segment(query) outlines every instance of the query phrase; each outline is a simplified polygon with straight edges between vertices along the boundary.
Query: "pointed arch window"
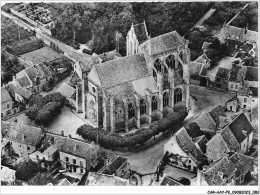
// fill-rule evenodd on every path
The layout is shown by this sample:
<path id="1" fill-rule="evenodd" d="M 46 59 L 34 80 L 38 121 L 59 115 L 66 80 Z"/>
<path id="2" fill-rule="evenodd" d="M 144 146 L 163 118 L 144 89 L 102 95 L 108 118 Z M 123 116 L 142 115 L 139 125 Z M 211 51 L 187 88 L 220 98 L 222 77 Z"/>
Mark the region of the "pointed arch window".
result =
<path id="1" fill-rule="evenodd" d="M 163 107 L 165 107 L 169 105 L 169 93 L 167 92 L 166 91 L 163 95 Z"/>
<path id="2" fill-rule="evenodd" d="M 172 69 L 176 68 L 175 65 L 175 59 L 174 55 L 170 54 L 172 55 L 169 55 L 166 59 L 166 63 L 169 68 Z"/>
<path id="3" fill-rule="evenodd" d="M 174 90 L 174 104 L 175 104 L 182 101 L 182 90 L 179 88 L 178 88 Z"/>
<path id="4" fill-rule="evenodd" d="M 153 77 L 156 82 L 157 82 L 157 74 L 155 70 L 153 68 Z"/>
<path id="5" fill-rule="evenodd" d="M 160 59 L 156 59 L 154 63 L 154 66 L 157 71 L 158 72 L 162 72 L 162 63 Z"/>
<path id="6" fill-rule="evenodd" d="M 140 102 L 140 115 L 147 113 L 146 112 L 146 101 L 143 99 L 141 99 Z"/>
<path id="7" fill-rule="evenodd" d="M 159 109 L 158 108 L 158 98 L 156 96 L 152 96 L 152 111 Z"/>
<path id="8" fill-rule="evenodd" d="M 133 103 L 131 101 L 128 105 L 128 117 L 129 119 L 135 117 L 135 107 Z"/>

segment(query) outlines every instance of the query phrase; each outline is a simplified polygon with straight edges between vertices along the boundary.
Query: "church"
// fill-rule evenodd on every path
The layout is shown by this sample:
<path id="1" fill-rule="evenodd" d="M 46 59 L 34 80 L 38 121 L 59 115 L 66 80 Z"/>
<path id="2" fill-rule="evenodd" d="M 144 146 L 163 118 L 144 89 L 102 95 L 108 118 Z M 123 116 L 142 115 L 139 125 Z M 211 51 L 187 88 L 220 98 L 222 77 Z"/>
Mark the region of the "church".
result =
<path id="1" fill-rule="evenodd" d="M 149 125 L 155 120 L 162 118 L 179 106 L 184 106 L 189 107 L 189 74 L 190 52 L 188 46 L 188 42 L 175 31 L 151 38 L 148 35 L 145 22 L 131 26 L 126 39 L 127 56 L 100 63 L 94 65 L 89 73 L 82 81 L 82 110 L 85 117 L 99 127 L 111 132 L 127 132 L 132 129 L 137 129 Z"/>

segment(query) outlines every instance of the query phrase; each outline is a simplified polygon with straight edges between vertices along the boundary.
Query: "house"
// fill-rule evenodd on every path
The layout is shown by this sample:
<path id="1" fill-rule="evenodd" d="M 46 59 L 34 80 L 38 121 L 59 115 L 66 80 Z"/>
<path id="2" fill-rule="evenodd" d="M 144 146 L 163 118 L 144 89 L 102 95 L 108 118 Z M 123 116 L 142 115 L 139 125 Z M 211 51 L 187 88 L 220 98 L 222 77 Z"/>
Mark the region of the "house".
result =
<path id="1" fill-rule="evenodd" d="M 1 166 L 1 184 L 4 183 L 2 184 L 10 185 L 14 185 L 15 179 L 16 179 L 15 175 L 16 171 L 5 166 Z"/>
<path id="2" fill-rule="evenodd" d="M 28 108 L 29 106 L 29 102 L 31 95 L 32 97 L 32 92 L 27 89 L 20 86 L 17 82 L 18 81 L 15 81 L 8 83 L 6 87 L 9 92 L 10 93 L 13 98 L 14 96 L 15 101 L 21 103 L 24 107 Z"/>
<path id="3" fill-rule="evenodd" d="M 192 140 L 192 139 L 188 134 L 184 127 L 182 127 L 164 146 L 164 155 L 167 151 L 169 154 L 171 163 L 180 168 L 185 169 L 192 172 L 196 172 L 199 167 L 200 169 L 203 165 L 207 164 L 207 158 L 203 153 L 200 148 L 198 144 L 195 144 Z"/>
<path id="4" fill-rule="evenodd" d="M 228 91 L 233 92 L 238 92 L 241 88 L 243 84 L 246 74 L 247 68 L 245 66 L 235 65 L 235 63 L 231 69 L 230 74 L 230 76 L 228 82 Z"/>
<path id="5" fill-rule="evenodd" d="M 199 63 L 200 63 L 204 64 L 206 69 L 209 69 L 210 67 L 210 61 L 211 61 L 205 53 L 203 54 L 197 58 L 194 62 Z"/>
<path id="6" fill-rule="evenodd" d="M 253 87 L 258 88 L 258 67 L 249 67 L 251 66 L 247 67 L 245 79 L 245 85 L 246 83 L 249 87 Z"/>
<path id="7" fill-rule="evenodd" d="M 250 121 L 254 129 L 253 138 L 254 139 L 258 140 L 258 106 L 256 107 L 254 107 L 251 111 Z"/>
<path id="8" fill-rule="evenodd" d="M 141 44 L 149 39 L 149 38 L 145 21 L 143 23 L 135 24 L 134 26 L 133 22 L 129 31 L 128 31 L 126 39 L 127 39 L 126 46 L 126 51 L 127 49 L 126 55 L 131 55 L 135 54 L 139 52 L 138 48 Z"/>
<path id="9" fill-rule="evenodd" d="M 10 141 L 10 144 L 13 149 L 15 153 L 22 157 L 27 158 L 28 158 L 31 153 L 34 152 L 39 145 L 43 135 L 42 130 L 41 128 L 20 124 L 16 122 L 13 122 L 1 121 L 1 130 L 3 139 L 6 140 Z"/>
<path id="10" fill-rule="evenodd" d="M 61 93 L 64 97 L 65 96 L 71 106 L 76 108 L 77 107 L 76 102 L 76 89 L 65 83 L 62 83 L 62 84 L 57 91 L 57 92 Z"/>
<path id="11" fill-rule="evenodd" d="M 226 117 L 226 115 L 224 111 L 225 108 L 223 106 L 219 105 L 217 106 L 210 111 L 209 114 L 212 118 L 214 121 L 216 125 L 216 127 L 218 127 L 220 123 L 220 117 Z"/>
<path id="12" fill-rule="evenodd" d="M 109 175 L 114 175 L 118 177 L 125 178 L 129 177 L 129 164 L 127 163 L 127 159 L 117 155 L 118 156 L 116 156 L 109 161 L 111 162 L 109 162 L 96 173 L 99 173 Z"/>
<path id="13" fill-rule="evenodd" d="M 199 126 L 201 131 L 213 134 L 217 133 L 216 132 L 217 126 L 215 122 L 209 113 L 206 113 L 199 118 L 197 120 L 195 123 Z"/>
<path id="14" fill-rule="evenodd" d="M 176 107 L 182 105 L 188 108 L 189 100 L 189 67 L 190 53 L 188 47 L 188 42 L 183 39 L 176 31 L 173 31 L 147 40 L 139 46 L 139 53 L 119 58 L 102 63 L 96 64 L 92 69 L 88 75 L 87 84 L 88 87 L 83 87 L 82 108 L 84 118 L 91 120 L 95 125 L 112 132 L 124 131 L 126 132 L 135 128 L 139 129 L 141 125 L 150 124 L 155 116 L 163 117 L 163 110 Z M 145 118 L 141 122 L 141 118 Z"/>
<path id="15" fill-rule="evenodd" d="M 85 63 L 83 63 L 80 61 L 76 61 L 73 67 L 75 73 L 77 73 L 77 75 L 78 75 L 80 79 L 82 79 L 86 78 L 91 69 L 92 65 L 92 61 L 91 58 L 87 58 Z"/>
<path id="16" fill-rule="evenodd" d="M 190 83 L 193 84 L 204 86 L 207 86 L 208 84 L 208 79 L 206 75 L 207 69 L 205 64 L 203 63 L 201 63 L 193 61 L 194 62 L 190 62 Z"/>
<path id="17" fill-rule="evenodd" d="M 230 159 L 226 156 L 212 163 L 208 166 L 204 166 L 202 170 L 198 170 L 197 177 L 197 185 L 200 186 L 217 186 L 234 185 L 235 183 L 235 179 L 236 175 L 235 174 L 237 170 L 237 169 Z"/>
<path id="18" fill-rule="evenodd" d="M 10 142 L 7 140 L 1 139 L 1 158 L 4 159 L 4 158 L 9 156 L 10 152 Z"/>
<path id="19" fill-rule="evenodd" d="M 230 74 L 230 69 L 222 68 L 224 67 L 219 67 L 217 71 L 217 73 L 215 79 L 215 87 L 222 89 L 226 91 L 228 90 L 228 82 Z"/>
<path id="20" fill-rule="evenodd" d="M 94 65 L 100 63 L 106 62 L 112 60 L 122 57 L 116 50 L 111 50 L 113 51 L 105 52 L 103 53 L 98 55 L 98 54 L 93 53 L 91 57 L 92 63 Z"/>
<path id="21" fill-rule="evenodd" d="M 193 140 L 193 141 L 197 147 L 202 151 L 200 152 L 206 153 L 206 144 L 208 141 L 206 137 L 204 136 L 206 135 L 200 135 L 202 136 L 195 137 Z"/>
<path id="22" fill-rule="evenodd" d="M 163 186 L 184 186 L 184 185 L 180 183 L 180 182 L 169 176 L 168 176 L 164 177 L 164 178 L 160 185 Z"/>
<path id="23" fill-rule="evenodd" d="M 121 178 L 113 175 L 100 174 L 100 173 L 89 172 L 88 175 L 88 177 L 85 185 L 94 186 L 124 186 L 129 185 L 129 181 L 126 179 Z"/>
<path id="24" fill-rule="evenodd" d="M 13 107 L 13 101 L 9 93 L 6 89 L 5 87 L 1 87 L 1 117 L 5 117 L 7 115 L 11 114 L 11 111 Z"/>
<path id="25" fill-rule="evenodd" d="M 250 87 L 247 85 L 245 85 L 238 93 L 237 95 L 239 107 L 244 109 L 248 111 L 249 111 L 255 107 L 257 107 L 258 103 L 258 88 L 256 87 Z"/>
<path id="26" fill-rule="evenodd" d="M 61 146 L 59 150 L 60 160 L 63 168 L 70 172 L 79 174 L 83 175 L 84 174 L 92 168 L 93 168 L 97 165 L 98 161 L 99 151 L 99 145 L 95 145 L 94 143 L 89 144 L 85 142 L 78 140 L 70 138 L 66 138 L 64 143 Z"/>
<path id="27" fill-rule="evenodd" d="M 209 161 L 214 161 L 218 160 L 223 157 L 229 152 L 230 152 L 229 148 L 226 143 L 221 134 L 218 133 L 210 139 L 206 144 L 206 156 L 208 157 Z"/>
<path id="28" fill-rule="evenodd" d="M 243 154 L 247 152 L 250 147 L 251 147 L 253 138 L 253 128 L 251 124 L 248 119 L 242 111 L 230 124 L 229 124 L 223 129 L 222 129 L 220 133 L 230 150 L 230 151 L 239 152 Z"/>
<path id="29" fill-rule="evenodd" d="M 65 173 L 58 173 L 51 182 L 46 185 L 51 186 L 74 186 L 79 185 L 77 184 L 81 181 L 77 178 L 75 178 L 70 176 Z"/>
<path id="30" fill-rule="evenodd" d="M 250 173 L 253 168 L 254 163 L 253 161 L 253 157 L 248 156 L 238 153 L 234 153 L 234 154 L 229 157 L 229 158 L 235 166 L 237 170 L 235 174 L 235 185 L 241 185 L 243 183 L 245 176 L 245 175 L 250 174 L 248 175 L 252 174 Z"/>
<path id="31" fill-rule="evenodd" d="M 225 106 L 226 104 L 226 109 L 229 111 L 233 112 L 237 112 L 238 111 L 239 101 L 237 97 L 234 97 L 230 99 L 226 102 Z"/>
<path id="32" fill-rule="evenodd" d="M 49 88 L 49 82 L 53 77 L 53 73 L 51 69 L 44 64 L 43 63 L 39 63 L 41 64 L 34 65 L 30 67 L 23 70 L 16 74 L 16 79 L 20 86 L 25 88 L 31 91 L 32 92 L 40 92 Z"/>

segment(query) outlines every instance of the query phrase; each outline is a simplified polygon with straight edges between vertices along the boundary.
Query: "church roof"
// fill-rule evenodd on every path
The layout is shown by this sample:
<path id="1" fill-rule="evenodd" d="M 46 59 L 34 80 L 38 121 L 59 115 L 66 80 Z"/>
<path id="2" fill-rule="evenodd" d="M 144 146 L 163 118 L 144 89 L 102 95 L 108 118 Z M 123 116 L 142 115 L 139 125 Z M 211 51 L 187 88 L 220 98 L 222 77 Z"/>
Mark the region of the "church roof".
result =
<path id="1" fill-rule="evenodd" d="M 132 55 L 120 58 L 106 62 L 98 64 L 95 67 L 102 86 L 105 89 L 121 84 L 135 80 L 146 76 L 149 74 L 145 59 L 143 55 L 141 54 L 134 54 L 136 55 Z"/>
<path id="2" fill-rule="evenodd" d="M 154 55 L 169 51 L 170 50 L 177 50 L 178 47 L 184 44 L 184 43 L 180 36 L 176 31 L 173 31 L 168 33 L 149 39 L 151 49 L 150 52 L 151 55 Z"/>
<path id="3" fill-rule="evenodd" d="M 143 23 L 138 23 L 140 24 L 133 25 L 134 31 L 139 42 L 139 44 L 141 44 L 148 39 L 147 33 L 144 21 Z"/>

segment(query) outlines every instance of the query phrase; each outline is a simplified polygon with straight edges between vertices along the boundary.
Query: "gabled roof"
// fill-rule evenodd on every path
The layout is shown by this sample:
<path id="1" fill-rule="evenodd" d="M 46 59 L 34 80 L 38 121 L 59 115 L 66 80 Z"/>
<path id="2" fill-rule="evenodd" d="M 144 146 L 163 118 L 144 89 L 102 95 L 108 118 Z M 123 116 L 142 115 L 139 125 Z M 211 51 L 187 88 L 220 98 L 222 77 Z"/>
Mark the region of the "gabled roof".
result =
<path id="1" fill-rule="evenodd" d="M 148 75 L 149 74 L 145 59 L 143 55 L 141 54 L 134 54 L 136 55 L 132 55 L 120 58 L 103 63 L 102 63 L 95 65 L 96 70 L 102 86 L 104 89 L 115 86 L 120 84 L 138 79 Z"/>
<path id="2" fill-rule="evenodd" d="M 65 83 L 63 83 L 57 91 L 58 92 L 59 92 L 64 96 L 68 98 L 71 98 L 76 91 L 76 89 L 72 87 Z"/>
<path id="3" fill-rule="evenodd" d="M 216 107 L 209 112 L 210 115 L 216 124 L 218 126 L 220 122 L 219 119 L 220 116 L 225 117 L 226 117 L 226 115 L 224 111 L 224 108 L 223 107 L 219 105 L 219 106 Z"/>
<path id="4" fill-rule="evenodd" d="M 198 145 L 204 154 L 206 151 L 206 144 L 208 141 L 206 137 L 204 136 L 206 135 L 202 135 L 193 139 L 194 143 L 198 144 Z"/>
<path id="5" fill-rule="evenodd" d="M 42 132 L 41 128 L 31 126 L 27 125 L 20 124 L 16 122 L 12 122 L 2 121 L 1 124 L 1 129 L 3 138 L 15 142 L 28 145 L 35 146 L 38 144 L 42 137 Z"/>
<path id="6" fill-rule="evenodd" d="M 6 103 L 4 102 L 12 101 L 12 99 L 8 91 L 3 87 L 1 87 L 1 104 Z"/>
<path id="7" fill-rule="evenodd" d="M 232 82 L 240 82 L 238 83 L 242 82 L 246 72 L 247 68 L 243 66 L 237 66 L 239 65 L 235 66 L 234 66 L 231 68 L 229 81 Z"/>
<path id="8" fill-rule="evenodd" d="M 32 94 L 31 91 L 27 90 L 27 89 L 22 87 L 18 85 L 12 84 L 14 83 L 10 83 L 9 82 L 8 87 L 13 93 L 16 93 L 27 99 L 28 99 L 30 98 Z"/>
<path id="9" fill-rule="evenodd" d="M 182 184 L 176 180 L 171 177 L 168 176 L 164 178 L 160 185 L 163 186 L 183 186 L 183 184 Z"/>
<path id="10" fill-rule="evenodd" d="M 236 170 L 237 170 L 235 166 L 231 161 L 226 158 L 228 157 L 224 157 L 214 162 L 207 168 L 206 169 L 203 175 L 204 178 L 207 183 L 211 186 L 216 185 L 220 185 L 224 184 L 225 181 L 233 175 L 234 175 Z"/>
<path id="11" fill-rule="evenodd" d="M 144 22 L 142 23 L 141 23 L 133 25 L 133 28 L 138 41 L 139 41 L 139 44 L 141 44 L 147 40 L 148 40 L 148 34 L 146 29 L 145 22 Z"/>
<path id="12" fill-rule="evenodd" d="M 218 133 L 214 136 L 207 142 L 206 147 L 206 156 L 214 161 L 218 160 L 224 156 L 230 151 L 226 143 L 221 135 L 221 134 Z"/>
<path id="13" fill-rule="evenodd" d="M 16 79 L 17 81 L 20 85 L 20 86 L 25 88 L 30 86 L 31 84 L 27 76 L 25 75 L 21 77 Z"/>
<path id="14" fill-rule="evenodd" d="M 196 122 L 202 131 L 209 131 L 215 133 L 216 129 L 216 124 L 215 122 L 209 113 L 205 113 L 204 115 L 197 120 L 197 122 Z"/>
<path id="15" fill-rule="evenodd" d="M 201 63 L 205 64 L 211 60 L 206 56 L 208 55 L 204 54 L 200 56 L 193 62 Z"/>
<path id="16" fill-rule="evenodd" d="M 184 42 L 180 36 L 176 31 L 173 31 L 168 33 L 149 39 L 148 41 L 150 45 L 150 55 L 154 55 L 158 54 L 172 50 L 177 50 L 178 47 L 184 44 Z"/>
<path id="17" fill-rule="evenodd" d="M 217 72 L 216 77 L 219 77 L 224 79 L 228 79 L 229 78 L 230 70 L 228 69 L 224 69 L 226 68 L 219 67 Z"/>
<path id="18" fill-rule="evenodd" d="M 117 157 L 113 160 L 108 165 L 101 169 L 98 173 L 102 173 L 104 174 L 111 175 L 116 174 L 117 169 L 119 169 L 126 161 L 127 163 L 127 159 L 120 156 Z"/>
<path id="19" fill-rule="evenodd" d="M 244 113 L 242 113 L 232 121 L 228 126 L 229 127 L 231 131 L 234 135 L 238 142 L 241 143 L 246 139 L 253 130 L 253 128 L 247 117 L 246 117 Z"/>
<path id="20" fill-rule="evenodd" d="M 190 62 L 190 75 L 200 75 L 202 69 L 204 65 L 203 63 L 199 63 L 194 61 L 195 62 Z"/>
<path id="21" fill-rule="evenodd" d="M 72 184 L 65 178 L 61 180 L 57 185 L 58 186 L 72 186 Z"/>
<path id="22" fill-rule="evenodd" d="M 93 186 L 122 186 L 129 185 L 127 179 L 124 179 L 116 176 L 110 175 L 100 174 L 92 172 L 89 172 L 88 177 L 86 183 L 86 185 Z"/>
<path id="23" fill-rule="evenodd" d="M 234 153 L 230 158 L 230 159 L 237 169 L 237 170 L 236 174 L 240 176 L 240 175 L 244 174 L 252 167 L 254 163 L 253 161 L 253 157 L 248 156 L 238 153 Z"/>
<path id="24" fill-rule="evenodd" d="M 204 165 L 206 163 L 207 159 L 205 155 L 197 148 L 194 142 L 193 142 L 191 137 L 190 137 L 185 129 L 186 128 L 182 128 L 175 134 L 176 140 L 178 144 L 182 150 L 184 152 L 200 167 Z"/>
<path id="25" fill-rule="evenodd" d="M 247 67 L 246 75 L 245 80 L 250 81 L 258 81 L 258 67 Z"/>
<path id="26" fill-rule="evenodd" d="M 87 158 L 92 154 L 92 148 L 94 148 L 94 145 L 86 143 L 86 142 L 81 141 L 73 139 L 67 138 L 65 138 L 65 141 L 63 145 L 61 146 L 60 151 L 69 154 L 74 155 L 78 157 L 86 159 Z"/>
<path id="27" fill-rule="evenodd" d="M 222 137 L 226 143 L 230 151 L 236 151 L 240 148 L 240 144 L 239 143 L 233 134 L 229 127 L 230 126 L 226 126 L 220 133 Z"/>

